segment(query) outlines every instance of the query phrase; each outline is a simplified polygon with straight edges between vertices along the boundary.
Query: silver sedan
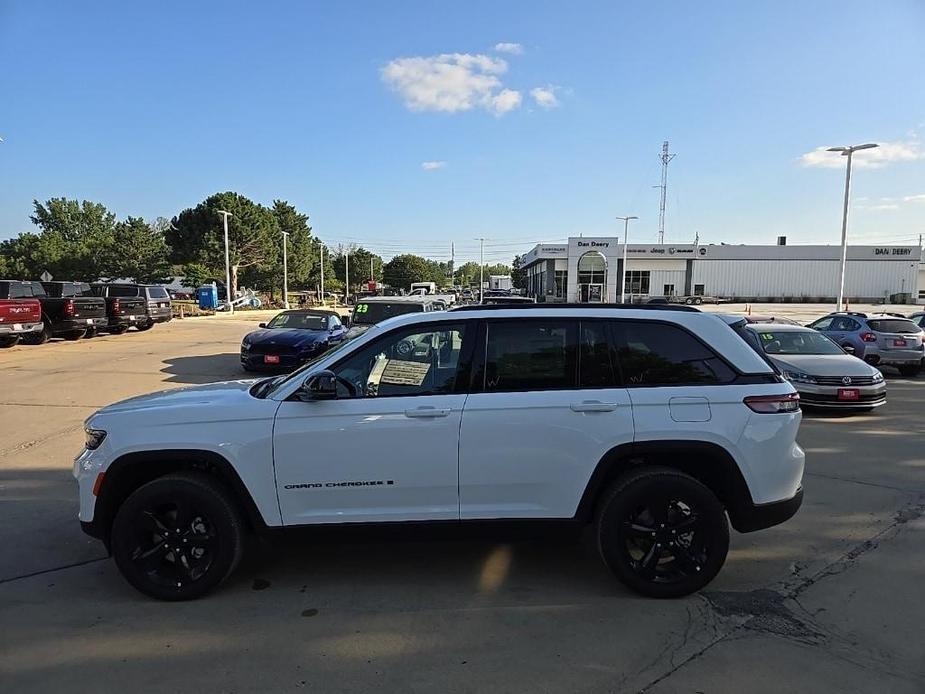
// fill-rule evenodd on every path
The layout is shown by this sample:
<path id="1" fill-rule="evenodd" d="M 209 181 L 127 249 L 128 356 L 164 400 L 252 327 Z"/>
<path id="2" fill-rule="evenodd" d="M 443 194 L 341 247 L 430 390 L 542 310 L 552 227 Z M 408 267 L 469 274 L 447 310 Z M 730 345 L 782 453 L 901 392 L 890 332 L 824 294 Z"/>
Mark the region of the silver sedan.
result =
<path id="1" fill-rule="evenodd" d="M 760 347 L 798 391 L 803 405 L 822 408 L 867 410 L 886 404 L 886 386 L 883 376 L 878 369 L 847 353 L 829 338 L 814 330 L 800 326 L 777 324 L 754 324 L 746 327 Z"/>

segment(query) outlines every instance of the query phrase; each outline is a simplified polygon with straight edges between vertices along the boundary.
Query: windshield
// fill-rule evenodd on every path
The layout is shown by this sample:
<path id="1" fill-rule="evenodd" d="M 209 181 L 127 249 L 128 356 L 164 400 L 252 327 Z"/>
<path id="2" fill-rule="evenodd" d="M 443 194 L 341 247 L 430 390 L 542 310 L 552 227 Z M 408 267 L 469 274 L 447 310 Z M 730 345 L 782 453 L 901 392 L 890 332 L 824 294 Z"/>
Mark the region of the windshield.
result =
<path id="1" fill-rule="evenodd" d="M 264 380 L 255 385 L 250 391 L 253 396 L 260 398 L 265 398 L 270 395 L 285 383 L 293 379 L 301 379 L 305 373 L 320 361 L 342 351 L 356 339 L 358 336 L 348 337 L 336 345 L 317 355 L 306 362 L 300 367 L 293 372 Z"/>
<path id="2" fill-rule="evenodd" d="M 408 302 L 362 302 L 355 307 L 351 320 L 352 324 L 374 324 L 395 316 L 423 311 L 423 304 Z"/>
<path id="3" fill-rule="evenodd" d="M 787 331 L 777 331 L 761 330 L 755 331 L 765 352 L 770 355 L 833 355 L 844 354 L 843 350 L 828 338 L 820 333 L 811 330 Z"/>
<path id="4" fill-rule="evenodd" d="M 321 331 L 327 329 L 327 315 L 296 313 L 280 313 L 271 320 L 266 326 L 270 329 L 279 328 L 309 330 Z"/>
<path id="5" fill-rule="evenodd" d="M 868 319 L 868 325 L 871 330 L 878 332 L 904 334 L 914 334 L 920 332 L 920 328 L 912 321 L 904 319 Z"/>

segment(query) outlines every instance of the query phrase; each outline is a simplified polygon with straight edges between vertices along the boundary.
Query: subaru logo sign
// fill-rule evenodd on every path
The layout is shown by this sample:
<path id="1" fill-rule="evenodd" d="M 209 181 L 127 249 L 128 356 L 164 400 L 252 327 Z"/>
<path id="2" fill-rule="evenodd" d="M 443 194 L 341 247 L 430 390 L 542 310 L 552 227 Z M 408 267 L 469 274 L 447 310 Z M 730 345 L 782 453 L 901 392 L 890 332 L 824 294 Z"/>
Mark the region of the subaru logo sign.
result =
<path id="1" fill-rule="evenodd" d="M 849 385 L 853 382 L 852 381 L 851 377 L 847 376 L 843 377 L 842 381 L 844 385 Z"/>

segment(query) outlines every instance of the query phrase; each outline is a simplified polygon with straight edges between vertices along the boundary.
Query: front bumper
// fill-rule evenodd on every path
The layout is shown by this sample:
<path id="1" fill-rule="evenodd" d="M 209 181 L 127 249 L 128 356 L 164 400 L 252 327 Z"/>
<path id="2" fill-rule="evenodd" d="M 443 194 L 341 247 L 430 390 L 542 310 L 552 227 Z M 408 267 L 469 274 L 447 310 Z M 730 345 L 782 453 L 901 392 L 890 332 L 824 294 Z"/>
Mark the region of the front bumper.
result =
<path id="1" fill-rule="evenodd" d="M 0 324 L 0 335 L 8 336 L 15 335 L 21 335 L 42 330 L 43 325 L 41 321 L 34 323 L 4 323 Z"/>
<path id="2" fill-rule="evenodd" d="M 800 395 L 801 405 L 809 407 L 841 409 L 848 409 L 878 407 L 886 403 L 886 383 L 881 383 L 868 386 L 822 386 L 798 383 L 794 384 Z M 857 400 L 845 400 L 839 398 L 839 392 L 846 389 L 859 391 L 859 396 Z"/>
<path id="3" fill-rule="evenodd" d="M 763 504 L 750 504 L 743 508 L 739 508 L 733 520 L 733 527 L 740 533 L 752 532 L 768 528 L 782 523 L 794 516 L 802 504 L 803 496 L 803 489 L 801 485 L 792 498 Z"/>
<path id="4" fill-rule="evenodd" d="M 287 354 L 270 355 L 260 354 L 251 354 L 241 351 L 240 360 L 242 367 L 252 371 L 280 372 L 291 371 L 303 365 L 311 356 L 303 356 Z M 275 356 L 279 357 L 279 363 L 267 363 L 264 358 L 266 356 Z"/>

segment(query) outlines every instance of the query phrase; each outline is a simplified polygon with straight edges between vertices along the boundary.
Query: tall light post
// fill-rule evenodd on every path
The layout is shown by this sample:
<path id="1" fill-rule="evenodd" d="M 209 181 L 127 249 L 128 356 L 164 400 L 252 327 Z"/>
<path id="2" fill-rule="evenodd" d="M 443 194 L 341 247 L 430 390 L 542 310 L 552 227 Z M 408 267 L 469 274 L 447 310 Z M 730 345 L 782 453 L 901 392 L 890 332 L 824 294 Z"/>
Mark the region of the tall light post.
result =
<path id="1" fill-rule="evenodd" d="M 480 278 L 479 287 L 479 304 L 482 304 L 483 300 L 484 272 L 484 244 L 485 238 L 480 238 L 476 239 L 480 242 L 480 267 L 479 280 Z"/>
<path id="2" fill-rule="evenodd" d="M 627 252 L 628 230 L 628 225 L 630 220 L 639 220 L 637 216 L 618 217 L 616 219 L 624 221 L 623 254 L 621 274 L 621 303 L 625 303 L 625 292 L 627 265 Z"/>
<path id="3" fill-rule="evenodd" d="M 345 301 L 344 299 L 345 307 L 347 304 L 347 299 L 349 296 L 349 248 L 346 248 L 344 256 L 345 260 Z"/>
<path id="4" fill-rule="evenodd" d="M 836 147 L 830 147 L 827 151 L 840 153 L 847 158 L 842 227 L 841 240 L 842 245 L 837 306 L 836 310 L 842 311 L 843 307 L 847 252 L 847 228 L 849 209 L 850 187 L 852 156 L 854 152 L 878 147 L 877 143 L 868 143 L 859 145 Z"/>
<path id="5" fill-rule="evenodd" d="M 283 281 L 283 302 L 285 310 L 290 308 L 288 298 L 288 278 L 287 255 L 287 244 L 289 232 L 282 231 L 283 239 L 283 270 L 284 274 Z"/>
<path id="6" fill-rule="evenodd" d="M 324 245 L 319 238 L 318 240 L 320 248 L 320 297 L 321 305 L 325 306 L 324 272 Z"/>
<path id="7" fill-rule="evenodd" d="M 235 311 L 232 303 L 230 277 L 229 241 L 228 232 L 228 217 L 233 216 L 229 211 L 219 210 L 218 212 L 223 218 L 224 240 L 225 259 L 226 279 L 226 301 L 227 309 L 232 313 Z"/>

